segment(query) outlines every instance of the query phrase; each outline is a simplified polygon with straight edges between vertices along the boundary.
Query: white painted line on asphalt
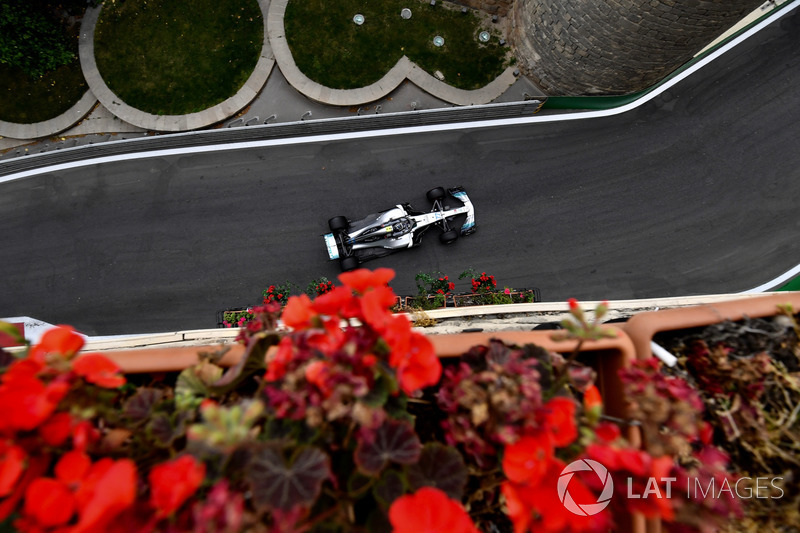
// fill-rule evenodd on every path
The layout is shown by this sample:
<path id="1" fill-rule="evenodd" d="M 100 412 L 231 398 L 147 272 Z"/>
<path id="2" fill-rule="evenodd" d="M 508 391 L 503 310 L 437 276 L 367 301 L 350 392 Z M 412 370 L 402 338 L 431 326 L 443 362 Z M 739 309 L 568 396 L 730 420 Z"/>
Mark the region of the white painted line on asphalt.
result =
<path id="1" fill-rule="evenodd" d="M 759 293 L 768 291 L 771 289 L 777 288 L 783 285 L 790 280 L 800 274 L 800 265 L 798 265 L 772 280 L 752 289 L 742 291 L 741 294 Z"/>
<path id="2" fill-rule="evenodd" d="M 329 142 L 356 139 L 447 131 L 466 129 L 479 129 L 495 127 L 557 122 L 614 116 L 634 109 L 646 103 L 675 85 L 758 32 L 776 20 L 782 17 L 800 5 L 800 0 L 794 0 L 791 6 L 780 10 L 740 35 L 649 93 L 628 104 L 611 109 L 554 115 L 549 115 L 458 123 L 345 133 L 319 135 L 293 138 L 266 140 L 151 151 L 96 158 L 43 167 L 0 177 L 0 184 L 24 178 L 46 173 L 126 160 L 131 160 L 209 152 L 237 150 L 277 146 L 282 146 Z"/>

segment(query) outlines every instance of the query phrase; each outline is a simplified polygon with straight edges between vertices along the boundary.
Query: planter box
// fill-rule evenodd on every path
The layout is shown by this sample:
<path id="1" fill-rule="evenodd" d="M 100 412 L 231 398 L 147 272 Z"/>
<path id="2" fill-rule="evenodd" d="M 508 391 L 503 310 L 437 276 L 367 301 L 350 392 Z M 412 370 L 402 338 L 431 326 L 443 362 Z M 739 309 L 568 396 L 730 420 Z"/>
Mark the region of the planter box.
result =
<path id="1" fill-rule="evenodd" d="M 648 359 L 654 355 L 650 344 L 657 333 L 707 326 L 726 320 L 740 320 L 745 317 L 758 318 L 776 315 L 778 305 L 791 303 L 795 310 L 800 310 L 800 293 L 787 293 L 758 297 L 750 297 L 709 305 L 703 305 L 638 313 L 621 326 L 633 342 L 637 359 Z"/>
<path id="2" fill-rule="evenodd" d="M 622 329 L 627 333 L 635 348 L 635 357 L 640 360 L 648 359 L 654 355 L 652 343 L 655 336 L 660 333 L 671 332 L 707 327 L 727 320 L 736 321 L 746 318 L 763 318 L 778 315 L 778 305 L 791 304 L 796 312 L 800 309 L 800 293 L 791 293 L 787 292 L 758 297 L 749 297 L 708 305 L 702 305 L 640 313 L 635 315 L 622 325 Z M 659 520 L 647 520 L 646 529 L 648 533 L 661 533 L 665 528 Z"/>
<path id="3" fill-rule="evenodd" d="M 216 316 L 216 327 L 220 328 L 239 327 L 238 324 L 234 324 L 231 326 L 226 326 L 225 323 L 225 317 L 224 319 L 226 313 L 239 313 L 247 311 L 248 307 L 236 307 L 238 308 L 233 308 L 222 310 L 217 311 Z"/>
<path id="4" fill-rule="evenodd" d="M 404 307 L 409 308 L 415 307 L 415 301 L 419 297 L 404 297 Z M 431 309 L 438 309 L 447 307 L 448 300 L 453 296 L 444 294 L 443 305 L 436 307 L 431 307 Z M 432 302 L 437 298 L 434 296 L 428 296 L 428 301 Z"/>
<path id="5" fill-rule="evenodd" d="M 525 303 L 530 299 L 534 302 L 540 302 L 541 298 L 539 289 L 536 288 L 532 289 L 524 289 L 506 294 L 503 292 L 496 292 L 476 294 L 471 293 L 467 294 L 453 295 L 452 298 L 454 307 L 466 307 L 484 305 L 497 305 L 493 297 L 509 297 L 512 301 L 509 303 Z"/>

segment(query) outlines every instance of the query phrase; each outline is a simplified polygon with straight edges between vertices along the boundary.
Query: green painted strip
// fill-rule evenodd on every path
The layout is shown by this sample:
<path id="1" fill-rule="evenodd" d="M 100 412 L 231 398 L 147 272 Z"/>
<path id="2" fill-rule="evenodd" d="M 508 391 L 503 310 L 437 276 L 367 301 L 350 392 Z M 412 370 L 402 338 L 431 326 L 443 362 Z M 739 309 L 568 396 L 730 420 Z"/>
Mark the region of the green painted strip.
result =
<path id="1" fill-rule="evenodd" d="M 790 281 L 786 284 L 777 289 L 777 291 L 800 291 L 800 277 L 796 277 Z"/>

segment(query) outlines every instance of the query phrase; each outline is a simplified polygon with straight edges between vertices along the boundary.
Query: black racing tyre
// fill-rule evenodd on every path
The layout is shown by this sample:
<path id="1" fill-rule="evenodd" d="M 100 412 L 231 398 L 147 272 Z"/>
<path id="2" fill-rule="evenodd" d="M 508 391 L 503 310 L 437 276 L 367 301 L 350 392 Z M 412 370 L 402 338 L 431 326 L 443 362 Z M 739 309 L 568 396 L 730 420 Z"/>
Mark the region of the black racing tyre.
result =
<path id="1" fill-rule="evenodd" d="M 351 271 L 355 269 L 359 266 L 359 260 L 355 257 L 349 256 L 351 257 L 345 257 L 340 260 L 340 267 L 343 272 Z"/>
<path id="2" fill-rule="evenodd" d="M 347 221 L 346 217 L 342 216 L 337 216 L 329 220 L 329 227 L 332 232 L 335 232 L 347 229 L 349 225 L 348 221 Z"/>
<path id="3" fill-rule="evenodd" d="M 440 240 L 442 244 L 451 244 L 456 241 L 459 235 L 457 231 L 453 230 L 448 231 L 444 232 L 440 235 Z"/>
<path id="4" fill-rule="evenodd" d="M 431 202 L 435 202 L 437 200 L 442 200 L 445 196 L 445 191 L 442 187 L 438 187 L 428 191 L 426 195 L 428 200 Z"/>

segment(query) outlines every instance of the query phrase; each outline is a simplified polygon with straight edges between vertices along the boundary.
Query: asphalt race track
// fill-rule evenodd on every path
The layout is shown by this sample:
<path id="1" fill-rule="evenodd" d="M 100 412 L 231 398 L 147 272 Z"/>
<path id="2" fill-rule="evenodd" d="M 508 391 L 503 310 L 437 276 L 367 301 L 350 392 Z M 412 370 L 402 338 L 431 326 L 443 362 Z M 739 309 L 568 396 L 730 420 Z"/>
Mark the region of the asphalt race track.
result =
<path id="1" fill-rule="evenodd" d="M 273 147 L 110 163 L 0 183 L 0 229 L 2 233 L 0 316 L 29 315 L 51 323 L 68 323 L 89 334 L 139 333 L 214 326 L 217 309 L 256 303 L 264 286 L 289 280 L 303 288 L 316 276 L 337 277 L 338 263 L 328 262 L 322 237 L 330 217 L 344 215 L 355 218 L 405 201 L 426 210 L 425 192 L 434 186 L 464 185 L 475 205 L 478 232 L 449 246 L 440 245 L 436 228 L 427 233 L 424 245 L 366 265 L 396 269 L 395 291 L 409 296 L 415 292 L 414 275 L 438 270 L 454 278 L 469 266 L 495 275 L 501 287 L 539 287 L 545 300 L 638 298 L 743 291 L 774 277 L 800 262 L 800 14 L 790 14 L 636 111 L 608 118 Z"/>

